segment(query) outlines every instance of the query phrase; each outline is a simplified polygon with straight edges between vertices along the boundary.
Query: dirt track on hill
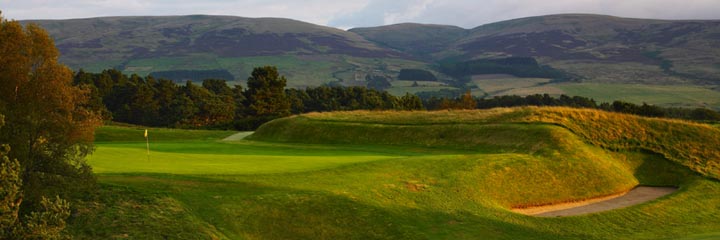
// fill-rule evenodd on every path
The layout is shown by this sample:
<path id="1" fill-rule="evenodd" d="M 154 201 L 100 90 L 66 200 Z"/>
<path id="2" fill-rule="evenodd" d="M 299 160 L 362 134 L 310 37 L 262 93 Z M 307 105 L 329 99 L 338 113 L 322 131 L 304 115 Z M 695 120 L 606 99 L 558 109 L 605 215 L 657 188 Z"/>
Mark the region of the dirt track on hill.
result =
<path id="1" fill-rule="evenodd" d="M 246 131 L 244 132 L 239 132 L 235 134 L 222 139 L 222 141 L 237 141 L 241 140 L 255 132 L 251 131 Z"/>
<path id="2" fill-rule="evenodd" d="M 650 201 L 675 192 L 678 188 L 670 187 L 655 187 L 639 186 L 626 193 L 619 194 L 598 198 L 578 202 L 557 204 L 521 209 L 513 209 L 513 211 L 524 214 L 541 217 L 551 217 L 574 216 L 622 208 Z"/>

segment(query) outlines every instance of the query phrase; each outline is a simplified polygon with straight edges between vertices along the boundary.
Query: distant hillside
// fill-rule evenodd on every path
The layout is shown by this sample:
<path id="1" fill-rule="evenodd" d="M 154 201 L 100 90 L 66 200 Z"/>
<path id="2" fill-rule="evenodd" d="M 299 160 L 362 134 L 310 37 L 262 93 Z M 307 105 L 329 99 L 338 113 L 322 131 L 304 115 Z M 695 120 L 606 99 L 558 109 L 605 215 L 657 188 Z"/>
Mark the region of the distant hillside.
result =
<path id="1" fill-rule="evenodd" d="M 83 68 L 93 71 L 113 67 L 131 73 L 147 74 L 160 71 L 225 69 L 235 74 L 238 79 L 246 78 L 250 69 L 257 65 L 275 65 L 281 61 L 291 61 L 290 65 L 298 65 L 310 59 L 315 62 L 335 63 L 346 64 L 341 66 L 329 66 L 324 69 L 317 69 L 312 66 L 303 67 L 308 73 L 301 72 L 296 74 L 289 69 L 287 75 L 300 75 L 326 71 L 326 76 L 300 76 L 300 78 L 323 78 L 320 83 L 333 80 L 330 70 L 334 67 L 350 69 L 355 66 L 333 56 L 342 56 L 362 58 L 402 58 L 404 54 L 390 49 L 379 47 L 354 33 L 341 30 L 288 19 L 272 18 L 247 18 L 227 16 L 192 15 L 188 16 L 143 17 L 110 17 L 63 20 L 29 20 L 22 23 L 36 23 L 48 30 L 62 54 L 61 61 L 76 69 Z M 291 55 L 296 58 L 284 58 Z M 252 63 L 244 67 L 243 63 Z M 312 56 L 329 56 L 323 58 Z"/>
<path id="2" fill-rule="evenodd" d="M 144 75 L 153 72 L 184 70 L 227 70 L 242 83 L 254 66 L 275 65 L 289 78 L 289 86 L 296 87 L 315 86 L 328 83 L 349 86 L 364 86 L 366 75 L 382 75 L 390 77 L 395 93 L 433 91 L 448 87 L 421 83 L 418 87 L 410 87 L 411 83 L 393 82 L 401 69 L 421 69 L 438 74 L 437 62 L 462 62 L 480 59 L 494 59 L 512 57 L 528 57 L 536 59 L 539 63 L 568 73 L 584 82 L 610 84 L 692 85 L 710 89 L 720 83 L 720 20 L 665 20 L 633 19 L 599 15 L 577 14 L 564 14 L 524 18 L 488 24 L 471 29 L 465 29 L 453 26 L 408 23 L 366 28 L 357 28 L 346 31 L 287 19 L 269 18 L 247 18 L 224 16 L 113 17 L 84 19 L 24 21 L 37 23 L 48 30 L 55 39 L 62 54 L 61 61 L 76 69 L 81 68 L 91 71 L 114 67 L 129 73 Z M 453 77 L 438 75 L 440 82 L 451 83 Z M 541 90 L 531 89 L 531 94 Z"/>
<path id="3" fill-rule="evenodd" d="M 194 15 L 190 16 L 144 17 L 111 17 L 65 20 L 49 20 L 27 21 L 37 23 L 47 29 L 56 40 L 58 48 L 63 52 L 63 58 L 70 60 L 81 60 L 76 58 L 101 55 L 105 57 L 112 56 L 126 58 L 166 57 L 188 54 L 206 54 L 210 53 L 225 57 L 235 57 L 292 54 L 345 54 L 353 56 L 377 57 L 394 56 L 399 54 L 378 47 L 353 33 L 331 28 L 288 19 L 272 18 L 248 18 L 225 16 Z"/>
<path id="4" fill-rule="evenodd" d="M 375 43 L 412 54 L 422 56 L 435 52 L 445 51 L 450 45 L 468 34 L 468 30 L 455 26 L 426 24 L 405 23 L 378 27 L 364 28 L 355 28 L 347 31 L 356 33 Z"/>
<path id="5" fill-rule="evenodd" d="M 518 56 L 533 56 L 589 78 L 607 81 L 630 81 L 651 83 L 656 82 L 677 82 L 688 81 L 706 83 L 719 83 L 720 79 L 720 21 L 676 21 L 632 19 L 595 15 L 553 15 L 549 16 L 525 18 L 485 25 L 471 30 L 470 34 L 456 43 L 453 47 L 469 58 L 481 56 L 507 55 Z"/>
<path id="6" fill-rule="evenodd" d="M 414 54 L 434 56 L 436 60 L 446 58 L 470 60 L 478 58 L 519 57 L 534 57 L 542 62 L 584 77 L 590 81 L 621 83 L 676 84 L 696 83 L 705 84 L 720 84 L 720 20 L 706 21 L 699 20 L 679 21 L 623 18 L 599 15 L 579 14 L 564 14 L 524 18 L 483 25 L 470 30 L 448 27 L 416 25 L 410 24 L 358 29 L 351 30 L 373 41 Z"/>

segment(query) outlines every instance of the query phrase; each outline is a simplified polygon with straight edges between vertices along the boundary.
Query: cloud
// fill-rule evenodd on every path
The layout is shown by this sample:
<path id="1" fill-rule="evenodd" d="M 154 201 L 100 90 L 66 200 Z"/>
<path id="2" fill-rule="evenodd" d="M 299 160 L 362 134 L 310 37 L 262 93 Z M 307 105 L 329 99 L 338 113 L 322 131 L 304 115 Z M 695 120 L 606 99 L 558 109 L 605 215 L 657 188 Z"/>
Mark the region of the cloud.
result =
<path id="1" fill-rule="evenodd" d="M 249 17 L 273 17 L 290 18 L 322 25 L 326 25 L 343 28 L 384 25 L 405 22 L 433 23 L 454 25 L 469 28 L 492 22 L 530 16 L 564 13 L 588 13 L 612 15 L 624 17 L 671 19 L 720 19 L 720 1 L 716 0 L 555 0 L 551 1 L 529 0 L 398 0 L 391 1 L 375 0 L 230 0 L 123 0 L 9 0 L 0 2 L 0 8 L 6 18 L 17 19 L 57 19 L 131 15 L 173 15 L 206 14 L 231 15 Z"/>
<path id="2" fill-rule="evenodd" d="M 384 24 L 391 24 L 409 20 L 414 19 L 423 14 L 428 8 L 428 6 L 435 0 L 420 0 L 412 4 L 408 7 L 400 11 L 392 12 L 384 14 Z"/>

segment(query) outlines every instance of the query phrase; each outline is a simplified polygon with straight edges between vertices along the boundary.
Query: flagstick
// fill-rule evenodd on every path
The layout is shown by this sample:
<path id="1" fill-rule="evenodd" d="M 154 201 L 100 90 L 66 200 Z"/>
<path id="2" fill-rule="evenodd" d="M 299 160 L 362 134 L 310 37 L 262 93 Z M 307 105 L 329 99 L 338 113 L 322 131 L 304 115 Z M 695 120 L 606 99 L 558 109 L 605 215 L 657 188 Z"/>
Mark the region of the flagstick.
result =
<path id="1" fill-rule="evenodd" d="M 145 131 L 146 144 L 147 148 L 147 157 L 148 161 L 150 160 L 150 156 L 149 143 L 149 139 L 147 131 L 147 128 Z"/>
<path id="2" fill-rule="evenodd" d="M 150 158 L 149 143 L 149 138 L 146 137 L 147 151 L 147 155 L 148 161 L 150 160 L 149 156 Z"/>

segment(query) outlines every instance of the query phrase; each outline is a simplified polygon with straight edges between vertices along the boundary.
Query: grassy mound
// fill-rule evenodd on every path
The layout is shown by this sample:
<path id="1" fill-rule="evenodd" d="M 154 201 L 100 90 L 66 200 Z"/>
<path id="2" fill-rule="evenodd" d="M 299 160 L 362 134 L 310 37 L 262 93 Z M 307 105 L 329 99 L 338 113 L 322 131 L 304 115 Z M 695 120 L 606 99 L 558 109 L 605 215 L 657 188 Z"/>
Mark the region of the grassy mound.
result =
<path id="1" fill-rule="evenodd" d="M 477 124 L 465 123 L 445 124 L 439 122 L 422 125 L 409 125 L 368 123 L 319 120 L 302 116 L 274 121 L 261 127 L 251 138 L 255 140 L 325 144 L 361 144 L 415 146 L 426 148 L 459 149 L 484 154 L 476 156 L 476 160 L 484 163 L 472 171 L 472 175 L 484 176 L 477 180 L 487 186 L 483 191 L 485 200 L 489 195 L 498 204 L 504 207 L 523 207 L 581 200 L 598 196 L 615 194 L 630 189 L 638 184 L 631 171 L 617 162 L 609 153 L 587 144 L 566 129 L 551 125 L 541 124 L 505 124 L 493 123 Z M 481 115 L 475 115 L 479 120 Z"/>
<path id="2" fill-rule="evenodd" d="M 675 120 L 658 119 L 641 117 L 630 115 L 591 110 L 584 110 L 565 108 L 533 108 L 531 115 L 522 120 L 533 122 L 539 122 L 557 124 L 564 127 L 581 136 L 588 142 L 601 147 L 618 150 L 641 149 L 658 153 L 671 160 L 702 174 L 720 180 L 720 152 L 718 148 L 720 144 L 720 131 L 708 125 Z"/>
<path id="3" fill-rule="evenodd" d="M 720 143 L 720 131 L 708 125 L 672 120 L 649 118 L 596 110 L 555 107 L 502 108 L 483 111 L 391 112 L 370 112 L 366 111 L 323 113 L 314 113 L 274 121 L 262 126 L 251 138 L 259 140 L 293 142 L 335 143 L 372 143 L 431 146 L 436 144 L 466 147 L 479 147 L 488 146 L 492 148 L 507 149 L 506 143 L 517 145 L 518 149 L 532 149 L 527 146 L 548 140 L 550 134 L 537 134 L 537 129 L 543 127 L 514 125 L 508 123 L 525 123 L 556 125 L 567 129 L 581 137 L 583 141 L 599 147 L 614 150 L 643 150 L 656 153 L 706 176 L 720 179 L 720 151 L 716 150 Z"/>

